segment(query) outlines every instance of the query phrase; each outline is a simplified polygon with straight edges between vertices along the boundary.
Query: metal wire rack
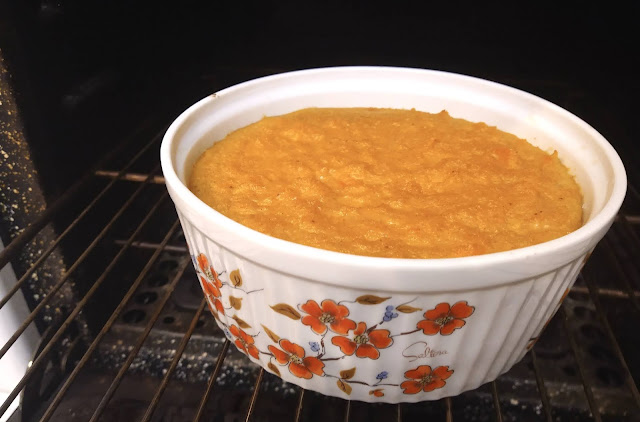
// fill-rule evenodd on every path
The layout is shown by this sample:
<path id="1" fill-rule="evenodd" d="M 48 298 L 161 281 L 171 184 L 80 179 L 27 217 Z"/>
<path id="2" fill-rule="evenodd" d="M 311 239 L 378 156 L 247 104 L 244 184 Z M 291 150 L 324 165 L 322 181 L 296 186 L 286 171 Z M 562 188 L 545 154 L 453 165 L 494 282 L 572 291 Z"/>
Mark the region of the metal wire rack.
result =
<path id="1" fill-rule="evenodd" d="M 139 420 L 143 421 L 262 420 L 398 420 L 432 417 L 436 420 L 596 420 L 640 420 L 640 358 L 637 332 L 640 316 L 640 196 L 632 181 L 627 201 L 610 232 L 594 253 L 569 296 L 541 338 L 524 360 L 496 381 L 461 396 L 417 404 L 366 404 L 325 397 L 284 383 L 250 363 L 232 347 L 216 327 L 198 290 L 180 228 L 163 183 L 156 160 L 161 133 L 119 146 L 82 179 L 75 184 L 0 253 L 1 268 L 17 259 L 45 226 L 54 225 L 58 236 L 45 246 L 0 302 L 1 309 L 22 289 L 28 295 L 26 286 L 55 250 L 62 249 L 67 260 L 61 273 L 5 344 L 0 345 L 0 360 L 29 326 L 39 321 L 48 309 L 59 308 L 58 317 L 42 322 L 42 340 L 26 371 L 0 409 L 0 415 L 7 417 L 11 402 L 21 394 L 21 407 L 8 419 L 12 421 Z M 65 285 L 71 285 L 76 296 L 71 304 L 56 293 Z"/>

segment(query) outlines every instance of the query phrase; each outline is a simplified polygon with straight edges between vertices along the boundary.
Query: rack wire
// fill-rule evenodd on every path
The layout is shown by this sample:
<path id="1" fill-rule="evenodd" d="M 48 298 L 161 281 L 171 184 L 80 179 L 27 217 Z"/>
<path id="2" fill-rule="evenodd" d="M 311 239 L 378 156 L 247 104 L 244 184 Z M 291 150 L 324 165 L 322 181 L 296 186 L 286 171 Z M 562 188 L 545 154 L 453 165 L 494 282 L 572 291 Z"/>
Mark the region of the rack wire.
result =
<path id="1" fill-rule="evenodd" d="M 110 192 L 124 184 L 136 186 L 116 212 L 111 216 L 77 258 L 71 262 L 62 278 L 49 291 L 0 350 L 0 359 L 48 304 L 55 302 L 55 294 L 100 246 L 107 242 L 117 250 L 96 279 L 88 281 L 86 290 L 66 315 L 64 320 L 42 346 L 6 401 L 0 405 L 0 415 L 6 413 L 11 403 L 23 390 L 38 369 L 46 363 L 75 319 L 82 313 L 108 277 L 131 250 L 146 252 L 144 264 L 103 323 L 86 339 L 86 345 L 38 411 L 29 419 L 42 421 L 59 420 L 60 405 L 71 393 L 82 372 L 90 367 L 105 339 L 112 333 L 136 294 L 166 253 L 174 254 L 178 263 L 169 282 L 163 287 L 162 294 L 153 304 L 152 311 L 126 346 L 127 353 L 95 407 L 90 410 L 90 421 L 104 420 L 106 411 L 124 379 L 133 372 L 132 366 L 153 332 L 162 332 L 159 321 L 191 263 L 185 244 L 172 242 L 180 232 L 176 215 L 171 213 L 158 240 L 150 240 L 145 237 L 154 219 L 171 207 L 166 192 L 159 193 L 154 201 L 143 205 L 142 219 L 126 222 L 131 232 L 123 239 L 116 233 L 129 209 L 140 208 L 140 199 L 154 187 L 165 183 L 156 165 L 146 173 L 135 169 L 144 154 L 156 152 L 161 134 L 143 142 L 137 153 L 118 169 L 110 168 L 111 160 L 119 151 L 119 147 L 47 210 L 0 254 L 0 264 L 6 265 L 70 202 L 83 195 L 83 186 L 95 179 L 108 181 L 49 245 L 0 302 L 0 309 L 21 289 L 26 281 L 64 240 L 73 231 L 100 206 Z M 620 213 L 611 232 L 597 249 L 598 265 L 603 265 L 610 276 L 602 286 L 603 279 L 587 265 L 569 296 L 576 298 L 573 305 L 565 301 L 554 321 L 561 322 L 547 330 L 559 330 L 568 343 L 588 410 L 581 420 L 601 421 L 612 417 L 630 420 L 640 420 L 640 397 L 637 379 L 639 361 L 631 362 L 633 350 L 620 342 L 620 333 L 612 322 L 612 309 L 603 302 L 613 300 L 627 304 L 633 325 L 640 323 L 640 282 L 639 251 L 640 210 L 632 206 L 640 201 L 637 190 L 632 186 L 630 190 L 632 205 Z M 468 395 L 443 399 L 434 403 L 385 405 L 371 405 L 325 398 L 296 387 L 287 386 L 295 391 L 293 398 L 284 401 L 291 404 L 290 416 L 293 421 L 312 420 L 317 416 L 306 409 L 316 409 L 315 401 L 334 412 L 340 411 L 342 421 L 361 420 L 363 414 L 385 415 L 400 422 L 416 412 L 437 415 L 436 419 L 445 421 L 464 420 L 470 413 L 464 409 Z M 578 309 L 586 309 L 604 335 L 602 347 L 612 351 L 614 366 L 620 368 L 623 380 L 616 393 L 624 398 L 615 410 L 605 405 L 600 386 L 594 383 L 593 369 L 586 348 L 576 331 Z M 139 420 L 152 421 L 167 389 L 172 383 L 181 382 L 176 375 L 190 343 L 203 336 L 199 332 L 207 304 L 202 299 L 195 310 L 190 310 L 190 323 L 179 332 L 180 339 L 171 351 L 171 358 L 164 361 L 161 380 L 155 387 Z M 505 395 L 503 385 L 514 382 L 506 375 L 476 391 L 484 406 L 476 406 L 477 420 L 519 420 L 511 396 Z M 206 420 L 213 399 L 219 390 L 224 368 L 233 350 L 228 340 L 219 338 L 220 347 L 212 365 L 208 366 L 206 382 L 197 384 L 201 388 L 189 419 L 195 421 Z M 539 398 L 538 420 L 552 421 L 561 417 L 557 401 L 551 396 L 550 386 L 553 382 L 543 370 L 541 346 L 537 344 L 525 358 L 533 375 L 533 387 Z M 243 403 L 243 421 L 264 420 L 260 407 L 265 385 L 274 377 L 259 369 Z M 21 416 L 19 412 L 12 416 L 17 422 Z M 26 402 L 23 395 L 23 406 L 35 406 Z"/>

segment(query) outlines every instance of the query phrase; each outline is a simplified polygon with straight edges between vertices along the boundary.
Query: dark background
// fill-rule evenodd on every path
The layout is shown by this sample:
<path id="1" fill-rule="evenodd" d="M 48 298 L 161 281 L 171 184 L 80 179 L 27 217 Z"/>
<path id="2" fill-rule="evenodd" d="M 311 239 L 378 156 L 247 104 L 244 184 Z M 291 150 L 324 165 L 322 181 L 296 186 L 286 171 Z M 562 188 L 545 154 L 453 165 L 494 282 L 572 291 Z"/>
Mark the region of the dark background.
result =
<path id="1" fill-rule="evenodd" d="M 552 5 L 537 2 L 514 2 L 503 4 L 480 2 L 411 2 L 329 1 L 313 3 L 288 1 L 236 2 L 207 1 L 155 2 L 52 0 L 0 2 L 0 46 L 11 75 L 27 138 L 48 198 L 57 195 L 82 174 L 144 117 L 157 116 L 161 127 L 189 105 L 212 92 L 247 79 L 288 70 L 337 65 L 385 65 L 419 67 L 463 73 L 515 86 L 550 100 L 572 111 L 598 129 L 620 152 L 630 173 L 635 172 L 638 155 L 637 139 L 638 47 L 635 41 L 639 5 L 608 2 L 574 2 Z"/>
<path id="2" fill-rule="evenodd" d="M 327 1 L 315 4 L 289 1 L 237 2 L 135 2 L 120 0 L 0 0 L 0 59 L 10 72 L 10 89 L 18 104 L 16 121 L 23 131 L 49 205 L 92 168 L 93 164 L 148 120 L 152 127 L 117 158 L 125 162 L 151 138 L 148 132 L 159 132 L 190 104 L 222 88 L 253 78 L 289 70 L 338 65 L 385 65 L 418 67 L 462 73 L 511 85 L 555 102 L 589 122 L 613 144 L 623 158 L 632 183 L 639 187 L 638 84 L 637 5 L 610 2 L 547 4 L 539 1 L 506 3 Z M 547 386 L 578 387 L 578 400 L 554 404 L 554 414 L 561 419 L 591 419 L 567 336 L 572 331 L 581 342 L 575 361 L 582 358 L 589 378 L 609 395 L 599 397 L 610 420 L 629 409 L 624 393 L 625 371 L 620 367 L 585 294 L 572 293 L 563 309 L 571 318 L 573 330 L 562 330 L 562 318 L 555 318 L 536 348 Z M 634 377 L 638 380 L 637 302 L 625 299 L 620 286 L 635 290 L 640 280 L 636 222 L 632 229 L 625 220 L 616 222 L 602 248 L 590 260 L 587 273 L 602 287 L 623 294 L 604 298 L 607 315 Z M 73 276 L 60 302 L 69 307 L 50 306 L 54 328 L 102 274 L 104 266 L 121 248 L 115 241 L 125 239 L 165 187 L 155 184 L 147 189 Z M 130 253 L 102 286 L 61 343 L 87 346 L 73 340 L 79 331 L 89 340 L 100 329 L 151 252 L 141 249 Z M 61 246 L 65 272 L 139 185 L 120 182 Z M 202 297 L 188 273 L 161 318 L 170 317 L 177 322 L 158 329 L 166 343 L 142 353 L 142 357 L 175 350 L 170 340 L 181 338 Z M 127 317 L 153 312 L 158 302 L 139 302 L 136 295 L 111 333 L 121 333 L 101 342 L 101 365 L 116 367 L 120 354 L 133 340 L 122 342 L 120 334 L 136 333 L 147 321 Z M 77 381 L 59 411 L 62 420 L 93 411 L 111 375 Z M 497 382 L 507 420 L 527 420 L 513 396 L 539 402 L 539 395 L 520 380 L 532 378 L 525 364 Z M 124 389 L 108 410 L 120 415 L 145 409 L 159 378 L 145 378 L 152 387 L 141 389 L 137 380 Z M 49 396 L 76 361 L 72 357 L 45 391 L 36 380 L 25 391 L 25 415 L 43 410 Z M 111 179 L 90 178 L 91 184 L 69 201 L 54 221 L 57 228 L 66 227 L 91 198 L 91 192 L 98 191 Z M 487 415 L 493 412 L 488 385 L 469 396 L 452 399 L 454 414 Z M 168 200 L 157 219 L 152 220 L 141 239 L 157 244 L 176 216 Z M 202 396 L 201 384 L 184 391 L 180 383 L 157 414 L 167 414 Z M 32 308 L 56 280 L 56 272 L 43 267 L 33 292 L 22 289 Z M 304 411 L 310 415 L 343 411 L 344 404 L 307 397 Z M 161 293 L 169 272 L 165 256 L 141 290 Z M 146 173 L 157 163 L 157 142 L 135 172 Z M 628 194 L 626 215 L 638 216 L 640 194 Z M 295 407 L 278 396 L 275 400 L 262 399 L 261 404 L 291 411 Z M 222 406 L 212 408 L 221 419 L 230 415 L 216 410 L 238 403 L 215 393 Z M 150 361 L 148 372 L 158 375 L 166 361 Z M 38 256 L 42 246 L 35 245 L 33 252 L 26 247 L 23 255 Z M 0 103 L 0 129 L 8 111 Z M 55 347 L 52 355 L 68 353 L 63 347 Z M 184 240 L 177 237 L 173 246 L 184 247 Z M 190 366 L 199 373 L 202 361 Z M 22 272 L 33 263 L 25 259 Z M 246 408 L 234 409 L 241 418 Z M 0 223 L 0 237 L 8 241 Z M 583 279 L 577 288 L 586 291 Z M 194 301 L 185 307 L 185 297 Z"/>

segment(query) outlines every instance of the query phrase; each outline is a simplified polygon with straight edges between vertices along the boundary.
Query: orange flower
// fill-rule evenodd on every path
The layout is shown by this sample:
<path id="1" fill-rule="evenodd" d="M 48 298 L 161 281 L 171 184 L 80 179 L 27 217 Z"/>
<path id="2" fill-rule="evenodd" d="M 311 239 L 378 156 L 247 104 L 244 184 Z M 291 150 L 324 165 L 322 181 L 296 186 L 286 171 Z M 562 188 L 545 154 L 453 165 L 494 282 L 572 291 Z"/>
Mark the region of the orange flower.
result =
<path id="1" fill-rule="evenodd" d="M 305 357 L 306 353 L 302 347 L 285 339 L 280 339 L 279 344 L 283 351 L 272 345 L 267 347 L 281 365 L 288 365 L 290 372 L 294 375 L 301 378 L 308 379 L 312 378 L 313 374 L 320 376 L 324 375 L 323 369 L 325 365 L 318 358 L 312 357 Z"/>
<path id="2" fill-rule="evenodd" d="M 336 304 L 333 300 L 327 299 L 322 301 L 320 306 L 313 300 L 308 300 L 305 304 L 300 305 L 300 309 L 310 315 L 301 318 L 304 325 L 310 326 L 313 331 L 318 334 L 324 334 L 327 330 L 327 323 L 331 330 L 339 334 L 345 335 L 350 330 L 355 329 L 356 325 L 354 321 L 346 318 L 349 314 L 349 309 L 345 306 Z"/>
<path id="3" fill-rule="evenodd" d="M 474 311 L 474 307 L 468 305 L 467 301 L 460 301 L 451 306 L 447 303 L 439 303 L 434 309 L 426 311 L 424 317 L 427 319 L 419 321 L 416 328 L 423 330 L 424 335 L 434 335 L 439 333 L 443 335 L 449 335 L 455 330 L 464 326 L 466 322 L 462 319 L 469 317 Z"/>
<path id="4" fill-rule="evenodd" d="M 206 256 L 201 252 L 197 257 L 198 265 L 200 269 L 204 274 L 208 280 L 215 282 L 219 289 L 222 285 L 222 282 L 220 281 L 217 273 L 214 269 L 212 265 L 210 265 Z"/>
<path id="5" fill-rule="evenodd" d="M 204 278 L 205 277 L 199 276 L 200 279 L 202 287 L 206 295 L 211 296 L 213 296 L 217 298 L 221 297 L 220 287 L 222 287 L 221 282 L 219 286 L 215 282 L 213 283 Z"/>
<path id="6" fill-rule="evenodd" d="M 369 391 L 369 395 L 372 395 L 376 397 L 380 397 L 384 396 L 383 389 L 374 389 L 376 390 L 371 390 Z"/>
<path id="7" fill-rule="evenodd" d="M 224 314 L 224 308 L 222 302 L 216 298 L 213 298 L 209 297 L 207 301 L 209 308 L 211 312 L 214 316 L 217 316 L 217 313 L 220 312 Z"/>
<path id="8" fill-rule="evenodd" d="M 236 338 L 235 343 L 236 347 L 240 350 L 256 359 L 260 358 L 259 357 L 259 352 L 257 348 L 254 344 L 254 338 L 247 334 L 241 329 L 235 326 L 236 325 L 231 325 L 229 329 L 230 333 Z"/>
<path id="9" fill-rule="evenodd" d="M 209 263 L 207 257 L 202 253 L 200 253 L 197 257 L 197 259 L 198 265 L 201 271 L 206 272 L 209 267 Z"/>
<path id="10" fill-rule="evenodd" d="M 367 333 L 367 325 L 363 322 L 359 322 L 353 333 L 353 339 L 346 337 L 336 336 L 331 339 L 332 343 L 340 348 L 343 353 L 350 356 L 355 353 L 357 357 L 363 358 L 378 359 L 380 354 L 378 350 L 389 347 L 394 342 L 389 336 L 389 330 L 373 330 Z"/>
<path id="11" fill-rule="evenodd" d="M 433 370 L 429 365 L 422 365 L 415 369 L 405 372 L 405 378 L 410 379 L 404 382 L 399 386 L 404 390 L 403 394 L 415 394 L 421 391 L 429 392 L 442 387 L 446 384 L 445 380 L 449 378 L 453 374 L 454 370 L 449 370 L 448 366 L 442 366 L 438 367 Z"/>

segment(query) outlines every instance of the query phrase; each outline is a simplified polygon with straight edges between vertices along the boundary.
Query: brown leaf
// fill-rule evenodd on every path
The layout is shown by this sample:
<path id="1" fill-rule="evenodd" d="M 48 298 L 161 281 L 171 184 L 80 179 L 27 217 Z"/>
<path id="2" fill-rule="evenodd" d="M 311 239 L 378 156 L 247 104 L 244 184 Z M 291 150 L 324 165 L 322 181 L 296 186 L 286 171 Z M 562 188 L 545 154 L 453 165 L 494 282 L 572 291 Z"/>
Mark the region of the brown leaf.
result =
<path id="1" fill-rule="evenodd" d="M 358 297 L 356 300 L 357 303 L 365 305 L 372 305 L 379 304 L 391 298 L 389 297 L 380 297 L 373 295 L 365 295 Z"/>
<path id="2" fill-rule="evenodd" d="M 264 325 L 261 324 L 265 332 L 268 336 L 274 343 L 278 343 L 280 339 L 280 337 L 278 336 L 272 331 Z"/>
<path id="3" fill-rule="evenodd" d="M 236 315 L 233 315 L 231 318 L 235 320 L 239 327 L 245 329 L 252 328 L 250 325 Z"/>
<path id="4" fill-rule="evenodd" d="M 350 379 L 354 376 L 356 372 L 356 368 L 354 366 L 354 368 L 346 370 L 340 371 L 340 378 L 344 380 L 346 380 Z"/>
<path id="5" fill-rule="evenodd" d="M 238 269 L 236 269 L 230 273 L 229 278 L 232 285 L 236 287 L 241 287 L 242 285 L 242 278 Z"/>
<path id="6" fill-rule="evenodd" d="M 229 300 L 230 304 L 234 309 L 239 310 L 241 309 L 242 303 L 242 298 L 238 298 L 231 296 L 229 296 Z"/>
<path id="7" fill-rule="evenodd" d="M 340 379 L 338 380 L 337 381 L 337 385 L 339 389 L 345 393 L 345 394 L 350 395 L 352 391 L 352 387 L 347 383 Z"/>
<path id="8" fill-rule="evenodd" d="M 397 307 L 396 306 L 396 310 L 403 313 L 411 313 L 421 311 L 421 309 L 420 308 L 416 308 L 408 305 L 401 305 Z"/>
<path id="9" fill-rule="evenodd" d="M 282 303 L 271 306 L 271 307 L 274 311 L 290 318 L 294 320 L 299 320 L 301 317 L 300 313 L 294 308 L 287 304 Z"/>
<path id="10" fill-rule="evenodd" d="M 278 376 L 281 376 L 280 372 L 276 365 L 275 365 L 271 362 L 269 362 L 268 365 L 268 369 L 269 369 L 275 374 Z"/>

